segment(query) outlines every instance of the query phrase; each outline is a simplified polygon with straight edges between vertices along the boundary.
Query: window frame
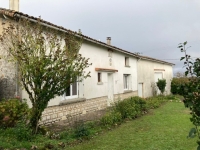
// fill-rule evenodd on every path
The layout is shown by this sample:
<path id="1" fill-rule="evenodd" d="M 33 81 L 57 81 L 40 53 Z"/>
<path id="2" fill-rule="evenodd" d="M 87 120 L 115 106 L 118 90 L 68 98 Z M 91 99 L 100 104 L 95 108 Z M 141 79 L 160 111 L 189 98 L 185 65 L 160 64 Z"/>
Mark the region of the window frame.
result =
<path id="1" fill-rule="evenodd" d="M 102 72 L 97 72 L 97 85 L 102 85 L 103 84 L 102 79 Z M 100 79 L 100 80 L 99 81 L 99 79 Z"/>
<path id="2" fill-rule="evenodd" d="M 70 94 L 71 95 L 67 96 L 65 91 L 64 95 L 64 99 L 69 99 L 78 98 L 79 92 L 78 94 L 79 90 L 79 86 L 77 85 L 79 85 L 77 81 L 76 82 L 72 83 L 71 83 L 69 87 L 70 87 Z M 73 95 L 73 87 L 74 83 L 76 83 L 76 95 Z M 66 88 L 66 90 L 67 90 L 67 89 Z"/>
<path id="3" fill-rule="evenodd" d="M 124 90 L 130 90 L 130 85 L 129 84 L 130 80 L 129 77 L 130 79 L 130 74 L 123 74 L 124 85 L 123 83 L 124 87 Z"/>
<path id="4" fill-rule="evenodd" d="M 97 72 L 97 82 L 100 83 L 102 82 L 102 73 L 101 72 Z"/>
<path id="5" fill-rule="evenodd" d="M 129 63 L 130 65 L 129 58 L 129 57 L 125 56 L 125 65 L 126 67 L 130 67 L 130 66 Z"/>

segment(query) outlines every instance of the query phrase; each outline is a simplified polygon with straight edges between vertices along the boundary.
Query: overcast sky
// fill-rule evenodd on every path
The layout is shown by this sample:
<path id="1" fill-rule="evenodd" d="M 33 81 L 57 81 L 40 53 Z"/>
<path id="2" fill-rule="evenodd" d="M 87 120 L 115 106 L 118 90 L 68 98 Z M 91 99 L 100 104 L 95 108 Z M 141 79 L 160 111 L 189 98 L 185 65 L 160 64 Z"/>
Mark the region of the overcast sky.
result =
<path id="1" fill-rule="evenodd" d="M 106 37 L 112 37 L 112 45 L 116 46 L 125 50 L 132 52 L 139 52 L 143 55 L 167 61 L 175 64 L 174 69 L 174 73 L 178 71 L 184 71 L 183 67 L 183 62 L 180 62 L 180 57 L 183 55 L 177 47 L 180 42 L 188 41 L 188 46 L 193 46 L 186 51 L 193 57 L 200 57 L 200 0 L 20 0 L 20 11 L 29 15 L 36 17 L 41 16 L 42 19 L 75 31 L 81 30 L 83 34 L 106 43 Z M 0 0 L 0 7 L 9 8 L 9 0 Z"/>

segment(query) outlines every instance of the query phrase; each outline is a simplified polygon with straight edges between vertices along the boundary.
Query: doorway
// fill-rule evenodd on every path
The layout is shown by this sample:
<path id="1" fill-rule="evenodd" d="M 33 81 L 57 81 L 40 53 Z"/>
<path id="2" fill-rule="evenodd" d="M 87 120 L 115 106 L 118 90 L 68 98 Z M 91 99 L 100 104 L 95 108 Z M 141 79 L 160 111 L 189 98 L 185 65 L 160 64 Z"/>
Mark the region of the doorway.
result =
<path id="1" fill-rule="evenodd" d="M 143 83 L 139 83 L 138 86 L 138 95 L 139 97 L 143 97 Z"/>

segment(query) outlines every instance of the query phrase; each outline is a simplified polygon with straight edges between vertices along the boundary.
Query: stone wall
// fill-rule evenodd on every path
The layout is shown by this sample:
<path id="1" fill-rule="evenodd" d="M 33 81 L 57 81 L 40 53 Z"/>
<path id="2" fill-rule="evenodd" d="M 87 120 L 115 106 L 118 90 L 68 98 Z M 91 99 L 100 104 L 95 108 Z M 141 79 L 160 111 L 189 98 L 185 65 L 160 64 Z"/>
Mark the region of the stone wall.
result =
<path id="1" fill-rule="evenodd" d="M 17 84 L 16 77 L 16 65 L 15 63 L 11 61 L 11 58 L 8 52 L 9 51 L 6 51 L 4 47 L 0 44 L 0 101 L 2 98 L 6 98 L 6 99 L 15 97 L 16 96 L 21 96 L 16 93 L 17 89 L 16 82 Z M 3 31 L 3 27 L 6 27 L 7 20 L 1 18 L 0 21 L 0 33 L 1 35 Z M 2 22 L 6 23 L 4 24 L 4 26 Z"/>
<path id="2" fill-rule="evenodd" d="M 12 98 L 16 96 L 16 66 L 14 62 L 11 62 L 7 52 L 1 47 L 0 48 L 0 80 L 0 100 L 4 98 L 9 99 L 7 98 Z"/>
<path id="3" fill-rule="evenodd" d="M 12 98 L 16 96 L 19 96 L 19 94 L 16 95 L 17 88 L 16 83 L 17 85 L 16 76 L 16 72 L 15 63 L 11 62 L 9 62 L 9 61 L 5 59 L 7 58 L 4 58 L 0 59 L 0 100 L 4 98 L 9 99 L 7 98 Z M 2 49 L 0 49 L 1 53 L 2 51 Z"/>
<path id="4" fill-rule="evenodd" d="M 89 99 L 85 101 L 69 104 L 64 105 L 54 106 L 46 108 L 42 115 L 42 119 L 40 120 L 40 124 L 47 125 L 49 125 L 56 122 L 63 121 L 66 123 L 64 124 L 70 124 L 76 121 L 77 121 L 81 120 L 83 116 L 90 113 L 95 112 L 106 109 L 107 107 L 107 96 L 98 98 L 90 99 Z M 136 96 L 137 95 L 137 91 L 133 91 L 135 92 L 132 92 L 120 94 L 115 95 L 115 102 L 119 100 L 127 98 L 132 96 Z"/>
<path id="5" fill-rule="evenodd" d="M 139 92 L 135 91 L 127 91 L 127 92 L 119 94 L 114 95 L 114 100 L 115 102 L 119 100 L 123 100 L 132 96 L 137 96 L 137 93 Z"/>
<path id="6" fill-rule="evenodd" d="M 16 85 L 15 80 L 8 75 L 8 76 L 1 79 L 0 80 L 0 100 L 2 99 L 6 99 L 13 98 L 16 96 L 15 90 L 16 92 Z"/>

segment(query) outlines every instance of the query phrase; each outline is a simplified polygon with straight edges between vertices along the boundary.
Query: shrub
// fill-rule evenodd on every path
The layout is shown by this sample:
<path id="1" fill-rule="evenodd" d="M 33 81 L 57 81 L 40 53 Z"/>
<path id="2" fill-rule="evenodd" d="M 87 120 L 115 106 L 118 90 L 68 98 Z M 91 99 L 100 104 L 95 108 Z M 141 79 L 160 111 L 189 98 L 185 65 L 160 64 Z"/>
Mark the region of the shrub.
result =
<path id="1" fill-rule="evenodd" d="M 158 79 L 158 82 L 156 82 L 157 86 L 161 92 L 163 94 L 165 90 L 166 84 L 166 80 L 164 79 Z"/>
<path id="2" fill-rule="evenodd" d="M 10 142 L 13 139 L 14 142 L 23 141 L 31 141 L 32 138 L 34 138 L 34 136 L 32 136 L 32 130 L 23 122 L 19 122 L 14 126 L 16 127 L 8 128 L 0 128 L 0 135 L 1 137 L 5 137 L 5 139 L 9 139 Z"/>
<path id="3" fill-rule="evenodd" d="M 76 122 L 75 124 L 74 137 L 77 138 L 87 137 L 91 134 L 90 133 L 88 126 L 86 124 L 85 125 L 83 121 L 79 121 L 81 122 Z"/>
<path id="4" fill-rule="evenodd" d="M 23 122 L 18 122 L 15 128 L 14 127 L 14 132 L 16 137 L 18 141 L 29 141 L 35 136 L 32 135 L 32 131 L 30 127 L 29 127 Z"/>
<path id="5" fill-rule="evenodd" d="M 132 97 L 128 99 L 126 99 L 122 101 L 117 102 L 115 105 L 115 110 L 120 113 L 121 113 L 122 119 L 128 118 L 132 118 L 132 119 L 137 117 L 141 115 L 143 111 L 146 111 L 147 110 L 146 103 L 142 98 L 135 96 L 137 97 Z"/>
<path id="6" fill-rule="evenodd" d="M 136 115 L 135 104 L 132 102 L 131 104 L 129 99 L 124 99 L 126 100 L 121 101 L 117 103 L 116 103 L 115 107 L 116 111 L 120 113 L 122 117 L 122 119 L 129 118 L 134 118 Z"/>
<path id="7" fill-rule="evenodd" d="M 185 86 L 187 86 L 189 82 L 189 78 L 185 77 L 180 77 L 178 78 L 173 78 L 171 84 L 171 92 L 172 94 L 176 94 L 183 95 L 184 93 L 183 94 Z"/>
<path id="8" fill-rule="evenodd" d="M 122 121 L 122 118 L 121 113 L 120 113 L 116 111 L 111 111 L 107 113 L 100 119 L 100 123 L 104 126 L 110 126 Z"/>
<path id="9" fill-rule="evenodd" d="M 140 106 L 138 107 L 138 111 L 143 112 L 143 111 L 147 111 L 147 105 L 145 100 L 144 99 L 137 96 L 135 97 L 131 97 L 130 101 L 134 101 L 136 105 Z"/>
<path id="10" fill-rule="evenodd" d="M 166 98 L 162 96 L 156 96 L 154 97 L 146 98 L 147 108 L 150 109 L 158 108 L 165 100 Z"/>
<path id="11" fill-rule="evenodd" d="M 60 133 L 60 139 L 66 139 L 64 140 L 68 139 L 69 135 L 68 131 L 64 131 Z"/>
<path id="12" fill-rule="evenodd" d="M 26 120 L 28 118 L 29 110 L 27 103 L 23 102 L 22 102 L 18 99 L 11 99 L 9 100 L 5 100 L 0 102 L 0 126 L 3 127 L 14 127 L 20 119 L 21 120 Z"/>

